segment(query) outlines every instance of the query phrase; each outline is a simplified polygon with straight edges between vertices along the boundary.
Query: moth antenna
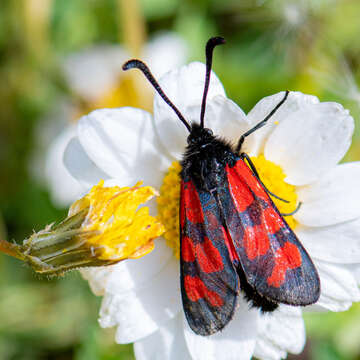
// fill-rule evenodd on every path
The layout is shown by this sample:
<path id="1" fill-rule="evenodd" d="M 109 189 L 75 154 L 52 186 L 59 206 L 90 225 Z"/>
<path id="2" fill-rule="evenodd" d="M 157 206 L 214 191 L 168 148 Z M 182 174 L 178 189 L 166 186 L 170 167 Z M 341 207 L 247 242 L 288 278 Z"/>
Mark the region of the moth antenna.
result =
<path id="1" fill-rule="evenodd" d="M 206 45 L 206 69 L 205 82 L 203 95 L 201 108 L 200 123 L 201 128 L 204 128 L 204 119 L 206 106 L 206 102 L 210 80 L 211 71 L 212 65 L 213 52 L 214 48 L 218 45 L 224 44 L 225 43 L 225 39 L 221 37 L 213 37 L 208 40 L 208 41 Z"/>
<path id="2" fill-rule="evenodd" d="M 183 124 L 184 124 L 189 132 L 191 132 L 191 127 L 184 117 L 178 109 L 170 100 L 165 94 L 161 88 L 159 84 L 145 63 L 137 59 L 133 59 L 126 62 L 121 68 L 125 71 L 135 68 L 141 70 L 144 75 L 161 97 L 174 111 Z"/>

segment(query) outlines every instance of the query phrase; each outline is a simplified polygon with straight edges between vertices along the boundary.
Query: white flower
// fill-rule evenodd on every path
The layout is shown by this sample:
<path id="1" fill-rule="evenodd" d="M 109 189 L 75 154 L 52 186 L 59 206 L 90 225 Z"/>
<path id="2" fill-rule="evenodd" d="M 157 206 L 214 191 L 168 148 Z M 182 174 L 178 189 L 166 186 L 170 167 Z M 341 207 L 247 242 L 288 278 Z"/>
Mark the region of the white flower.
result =
<path id="1" fill-rule="evenodd" d="M 71 55 L 64 59 L 63 65 L 64 75 L 71 90 L 91 108 L 104 107 L 117 107 L 131 101 L 137 104 L 137 99 L 147 101 L 147 105 L 152 103 L 153 90 L 150 86 L 140 97 L 136 92 L 132 93 L 128 83 L 122 80 L 127 78 L 121 68 L 122 64 L 130 55 L 123 46 L 116 45 L 98 45 Z M 76 133 L 76 127 L 74 121 L 81 111 L 68 100 L 63 100 L 40 124 L 36 132 L 38 140 L 38 148 L 30 164 L 30 171 L 50 189 L 52 199 L 58 206 L 67 206 L 82 194 L 82 189 L 69 173 L 63 164 L 62 157 L 67 144 Z M 187 56 L 187 50 L 184 41 L 176 35 L 171 33 L 164 33 L 158 35 L 143 47 L 143 57 L 151 65 L 156 76 L 161 76 L 167 71 L 183 64 Z M 46 153 L 46 160 L 44 149 L 49 149 Z"/>
<path id="2" fill-rule="evenodd" d="M 246 139 L 244 151 L 262 161 L 270 172 L 281 168 L 287 177 L 278 184 L 266 184 L 274 192 L 272 185 L 292 189 L 295 199 L 303 203 L 299 211 L 290 220 L 300 240 L 314 261 L 321 279 L 321 295 L 317 304 L 304 308 L 282 305 L 272 314 L 262 314 L 256 309 L 249 309 L 249 305 L 242 299 L 233 320 L 220 332 L 208 337 L 198 336 L 191 331 L 184 318 L 179 287 L 179 262 L 163 239 L 158 239 L 152 253 L 138 260 L 129 260 L 107 268 L 87 270 L 84 274 L 96 294 L 104 296 L 100 312 L 100 324 L 104 327 L 117 326 L 116 341 L 120 343 L 135 342 L 135 352 L 137 360 L 170 359 L 223 360 L 250 359 L 253 355 L 261 359 L 279 359 L 285 357 L 287 352 L 298 353 L 302 351 L 305 341 L 305 331 L 302 316 L 302 310 L 327 311 L 342 311 L 348 309 L 354 301 L 360 301 L 359 281 L 360 255 L 360 191 L 358 184 L 360 173 L 360 162 L 337 165 L 350 146 L 354 126 L 352 117 L 341 105 L 334 103 L 320 103 L 316 97 L 290 91 L 289 97 L 265 126 Z M 103 176 L 121 186 L 130 185 L 141 179 L 145 184 L 159 188 L 172 161 L 180 159 L 185 147 L 187 134 L 185 127 L 158 95 L 154 98 L 154 117 L 142 110 L 131 108 L 97 110 L 79 120 L 76 137 L 70 141 L 64 155 L 64 161 L 70 173 L 85 187 L 97 183 Z M 214 133 L 235 142 L 245 131 L 264 118 L 282 99 L 283 92 L 264 98 L 246 115 L 235 103 L 228 99 L 218 78 L 213 74 L 211 78 L 205 120 L 205 126 L 213 129 Z M 199 121 L 200 107 L 204 81 L 205 66 L 200 63 L 192 63 L 163 76 L 160 83 L 164 91 L 180 110 L 188 121 Z M 152 209 L 156 213 L 156 202 Z"/>

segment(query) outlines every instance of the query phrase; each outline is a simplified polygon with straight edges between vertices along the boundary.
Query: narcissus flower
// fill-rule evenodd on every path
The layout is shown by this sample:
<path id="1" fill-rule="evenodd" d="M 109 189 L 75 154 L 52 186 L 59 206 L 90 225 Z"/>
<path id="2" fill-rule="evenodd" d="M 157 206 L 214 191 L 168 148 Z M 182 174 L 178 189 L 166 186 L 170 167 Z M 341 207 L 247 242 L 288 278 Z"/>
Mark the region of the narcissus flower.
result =
<path id="1" fill-rule="evenodd" d="M 153 239 L 161 235 L 164 231 L 164 227 L 153 217 L 149 215 L 149 210 L 146 206 L 138 209 L 140 205 L 146 202 L 157 194 L 152 187 L 146 186 L 142 187 L 140 183 L 132 187 L 119 188 L 118 186 L 104 187 L 104 181 L 101 181 L 98 185 L 94 186 L 89 193 L 75 203 L 70 207 L 68 217 L 58 225 L 50 225 L 26 239 L 22 245 L 11 244 L 4 241 L 0 242 L 0 251 L 18 258 L 28 263 L 36 272 L 49 275 L 59 275 L 66 271 L 76 268 L 114 264 L 122 260 L 130 258 L 140 258 L 153 250 L 154 246 Z"/>
<path id="2" fill-rule="evenodd" d="M 357 182 L 360 176 L 360 162 L 337 165 L 349 148 L 354 128 L 353 119 L 341 105 L 334 103 L 321 103 L 316 97 L 291 91 L 288 98 L 271 119 L 268 124 L 248 137 L 243 148 L 252 158 L 267 188 L 283 198 L 290 200 L 290 205 L 273 199 L 280 211 L 287 213 L 295 209 L 298 202 L 303 202 L 300 210 L 286 219 L 312 258 L 321 278 L 321 295 L 317 304 L 304 308 L 281 305 L 274 313 L 263 315 L 256 309 L 250 309 L 246 300 L 241 300 L 233 320 L 220 332 L 208 337 L 198 336 L 191 331 L 185 320 L 181 302 L 179 278 L 179 235 L 178 230 L 179 196 L 179 161 L 186 145 L 187 131 L 176 116 L 158 95 L 154 98 L 154 116 L 143 110 L 131 108 L 97 110 L 79 120 L 76 136 L 70 141 L 64 154 L 64 161 L 70 173 L 82 184 L 94 184 L 103 176 L 121 186 L 127 186 L 139 180 L 160 190 L 160 197 L 151 203 L 151 210 L 158 215 L 165 227 L 164 239 L 155 240 L 155 251 L 139 260 L 130 260 L 108 267 L 82 271 L 95 293 L 104 296 L 100 312 L 100 324 L 104 327 L 117 326 L 116 341 L 120 343 L 135 342 L 135 355 L 139 360 L 168 359 L 224 360 L 257 358 L 264 359 L 278 359 L 286 357 L 287 352 L 298 353 L 302 351 L 305 341 L 305 331 L 302 315 L 302 310 L 345 311 L 355 301 L 360 301 L 359 281 L 360 255 L 360 189 Z M 212 74 L 204 123 L 215 133 L 235 143 L 243 133 L 265 117 L 283 98 L 284 92 L 264 98 L 246 115 L 235 103 L 228 99 L 218 78 Z M 205 69 L 202 63 L 192 63 L 168 73 L 160 79 L 160 85 L 189 122 L 199 121 Z"/>

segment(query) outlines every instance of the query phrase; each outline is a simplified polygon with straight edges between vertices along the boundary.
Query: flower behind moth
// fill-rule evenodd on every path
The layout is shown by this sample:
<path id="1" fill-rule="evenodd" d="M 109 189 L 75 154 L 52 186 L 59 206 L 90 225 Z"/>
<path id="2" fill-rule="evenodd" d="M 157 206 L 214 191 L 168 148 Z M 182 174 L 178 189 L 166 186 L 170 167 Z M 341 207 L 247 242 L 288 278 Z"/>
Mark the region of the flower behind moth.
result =
<path id="1" fill-rule="evenodd" d="M 77 201 L 70 207 L 68 217 L 58 225 L 53 224 L 34 234 L 24 241 L 23 245 L 11 245 L 12 255 L 28 263 L 36 272 L 51 275 L 57 275 L 71 269 L 92 266 L 101 266 L 113 264 L 128 258 L 140 258 L 154 249 L 153 239 L 161 235 L 164 231 L 163 225 L 155 218 L 150 216 L 148 207 L 138 207 L 152 198 L 156 193 L 152 187 L 148 186 L 141 187 L 139 183 L 132 187 L 103 187 L 105 181 L 101 181 L 98 185 L 94 186 L 89 193 Z"/>

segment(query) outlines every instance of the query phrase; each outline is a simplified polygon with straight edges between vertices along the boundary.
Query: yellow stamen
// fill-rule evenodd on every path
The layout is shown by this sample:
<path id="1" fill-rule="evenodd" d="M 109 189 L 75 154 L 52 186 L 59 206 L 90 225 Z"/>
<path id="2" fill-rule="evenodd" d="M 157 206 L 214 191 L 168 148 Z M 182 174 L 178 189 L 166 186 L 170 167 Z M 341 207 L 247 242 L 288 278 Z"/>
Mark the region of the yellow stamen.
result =
<path id="1" fill-rule="evenodd" d="M 125 259 L 142 257 L 154 249 L 153 239 L 163 234 L 164 226 L 155 218 L 150 216 L 148 207 L 138 207 L 153 197 L 156 193 L 152 187 L 147 186 L 141 187 L 141 182 L 132 187 L 103 187 L 104 181 L 101 181 L 98 185 L 94 186 L 89 193 L 73 204 L 70 208 L 68 217 L 57 225 L 53 224 L 47 226 L 42 230 L 33 234 L 20 245 L 10 243 L 0 238 L 0 252 L 17 258 L 29 264 L 36 272 L 49 275 L 61 275 L 67 271 L 83 267 L 111 265 Z"/>
<path id="2" fill-rule="evenodd" d="M 148 186 L 140 187 L 141 183 L 137 184 L 133 187 L 120 188 L 116 186 L 112 187 L 103 187 L 103 181 L 97 185 L 84 197 L 73 204 L 69 211 L 69 217 L 79 212 L 86 208 L 90 209 L 81 227 L 83 231 L 92 235 L 88 237 L 87 244 L 95 249 L 101 248 L 102 250 L 98 258 L 104 260 L 117 260 L 132 257 L 141 257 L 152 251 L 154 246 L 151 240 L 161 235 L 164 231 L 164 227 L 154 218 L 149 215 L 149 209 L 146 207 L 137 208 L 143 203 L 152 198 L 156 193 L 154 189 Z"/>
<path id="3" fill-rule="evenodd" d="M 173 249 L 175 257 L 179 259 L 179 215 L 180 193 L 180 175 L 181 167 L 178 162 L 173 162 L 164 178 L 163 183 L 160 189 L 160 195 L 157 199 L 158 209 L 158 215 L 161 222 L 165 227 L 165 232 L 162 236 L 166 239 L 167 245 Z M 287 184 L 284 180 L 286 176 L 282 170 L 281 167 L 265 159 L 263 155 L 251 158 L 257 169 L 261 179 L 265 185 L 271 192 L 284 199 L 290 202 L 286 203 L 273 197 L 272 198 L 275 204 L 281 213 L 290 213 L 295 210 L 297 203 L 297 196 L 294 186 Z M 297 223 L 293 216 L 288 216 L 284 218 L 292 229 L 296 228 Z"/>
<path id="4" fill-rule="evenodd" d="M 178 162 L 173 162 L 164 178 L 163 183 L 160 189 L 160 195 L 157 199 L 159 220 L 165 227 L 165 232 L 162 236 L 166 239 L 167 245 L 173 249 L 175 257 L 179 259 L 180 254 L 179 249 L 179 215 L 180 193 L 180 175 L 181 167 Z"/>

